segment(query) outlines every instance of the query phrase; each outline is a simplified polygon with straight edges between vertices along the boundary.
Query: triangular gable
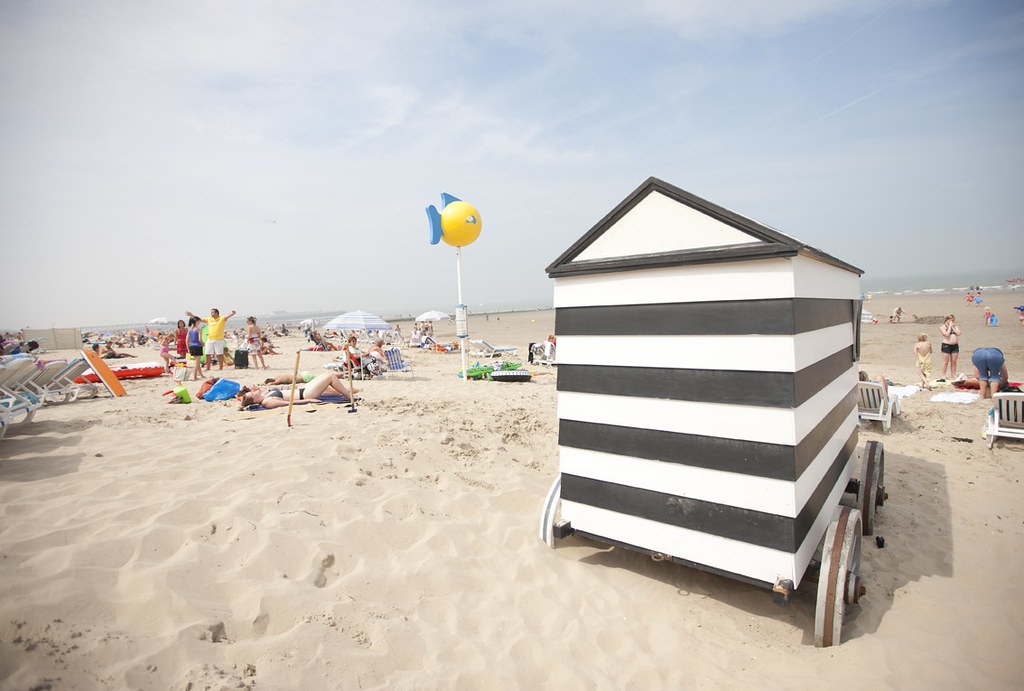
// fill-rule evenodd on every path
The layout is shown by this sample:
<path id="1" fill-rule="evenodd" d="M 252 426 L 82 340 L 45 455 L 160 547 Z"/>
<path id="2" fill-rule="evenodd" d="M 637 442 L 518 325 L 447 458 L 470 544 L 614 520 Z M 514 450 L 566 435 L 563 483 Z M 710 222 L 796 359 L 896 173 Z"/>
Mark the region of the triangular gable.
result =
<path id="1" fill-rule="evenodd" d="M 683 265 L 783 257 L 803 254 L 861 275 L 860 270 L 766 226 L 716 205 L 653 177 L 644 183 L 549 266 L 545 269 L 550 277 Z"/>

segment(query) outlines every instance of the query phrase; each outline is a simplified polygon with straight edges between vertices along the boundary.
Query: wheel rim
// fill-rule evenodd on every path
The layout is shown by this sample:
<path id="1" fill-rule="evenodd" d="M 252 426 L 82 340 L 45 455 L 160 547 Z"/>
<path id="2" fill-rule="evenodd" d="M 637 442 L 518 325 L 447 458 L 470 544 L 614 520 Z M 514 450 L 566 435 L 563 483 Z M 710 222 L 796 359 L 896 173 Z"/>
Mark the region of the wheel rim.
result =
<path id="1" fill-rule="evenodd" d="M 860 595 L 860 560 L 862 519 L 860 511 L 842 506 L 836 519 L 828 526 L 823 547 L 821 573 L 818 585 L 818 600 L 816 604 L 815 631 L 815 644 L 820 647 L 829 647 L 840 642 L 842 626 L 846 605 L 858 602 Z"/>

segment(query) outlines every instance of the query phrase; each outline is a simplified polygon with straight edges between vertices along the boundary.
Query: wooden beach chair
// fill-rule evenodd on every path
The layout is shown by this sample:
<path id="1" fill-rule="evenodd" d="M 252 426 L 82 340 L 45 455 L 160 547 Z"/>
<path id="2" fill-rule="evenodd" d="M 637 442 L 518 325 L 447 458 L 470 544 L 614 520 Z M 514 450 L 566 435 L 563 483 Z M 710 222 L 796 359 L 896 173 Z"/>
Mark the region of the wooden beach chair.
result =
<path id="1" fill-rule="evenodd" d="M 859 392 L 858 417 L 864 420 L 881 421 L 884 433 L 889 431 L 893 414 L 899 415 L 899 397 L 891 398 L 887 396 L 882 384 L 877 382 L 867 382 L 863 381 L 858 383 Z"/>
<path id="2" fill-rule="evenodd" d="M 1024 393 L 1015 393 L 1001 392 L 993 394 L 993 406 L 988 413 L 988 425 L 985 431 L 989 449 L 993 448 L 996 437 L 1000 436 L 1024 441 Z"/>

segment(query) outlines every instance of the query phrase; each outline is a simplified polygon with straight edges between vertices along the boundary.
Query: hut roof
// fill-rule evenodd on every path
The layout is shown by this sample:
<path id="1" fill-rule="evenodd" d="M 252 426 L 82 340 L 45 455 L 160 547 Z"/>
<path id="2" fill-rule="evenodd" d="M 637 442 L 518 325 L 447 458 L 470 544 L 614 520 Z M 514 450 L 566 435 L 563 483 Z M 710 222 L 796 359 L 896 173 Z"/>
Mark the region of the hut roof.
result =
<path id="1" fill-rule="evenodd" d="M 742 261 L 803 255 L 859 275 L 863 274 L 862 270 L 769 227 L 705 200 L 651 176 L 545 269 L 550 277 L 554 277 L 684 265 Z"/>

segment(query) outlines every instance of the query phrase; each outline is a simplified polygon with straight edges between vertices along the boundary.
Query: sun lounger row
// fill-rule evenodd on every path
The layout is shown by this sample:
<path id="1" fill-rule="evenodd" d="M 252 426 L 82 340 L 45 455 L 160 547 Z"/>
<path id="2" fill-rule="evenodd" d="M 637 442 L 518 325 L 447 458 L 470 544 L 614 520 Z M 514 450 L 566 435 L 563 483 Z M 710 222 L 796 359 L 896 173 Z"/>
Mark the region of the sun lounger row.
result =
<path id="1" fill-rule="evenodd" d="M 90 367 L 84 358 L 76 358 L 70 362 L 52 361 L 41 364 L 30 358 L 13 358 L 0 363 L 0 439 L 4 436 L 11 425 L 32 421 L 36 411 L 46 403 L 63 403 L 77 399 L 83 390 L 96 390 L 94 385 L 78 385 L 73 381 Z"/>

